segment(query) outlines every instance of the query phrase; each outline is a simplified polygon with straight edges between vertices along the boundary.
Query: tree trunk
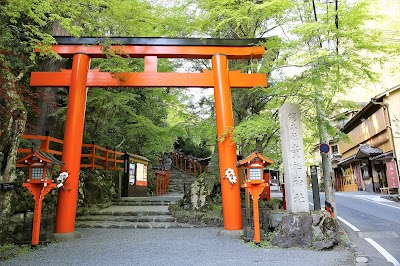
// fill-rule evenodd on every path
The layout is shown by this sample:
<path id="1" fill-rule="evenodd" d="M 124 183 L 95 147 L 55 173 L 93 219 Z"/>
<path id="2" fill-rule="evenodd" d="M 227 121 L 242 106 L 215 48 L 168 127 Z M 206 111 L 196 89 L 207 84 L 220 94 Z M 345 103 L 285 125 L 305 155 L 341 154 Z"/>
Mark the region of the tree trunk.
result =
<path id="1" fill-rule="evenodd" d="M 333 185 L 332 178 L 331 163 L 330 152 L 326 153 L 321 153 L 322 165 L 325 193 L 325 206 L 330 205 L 333 212 L 335 218 L 336 216 L 336 204 Z M 322 97 L 321 92 L 317 89 L 315 89 L 316 99 L 316 105 L 317 117 L 319 132 L 320 144 L 324 143 L 329 145 L 329 137 L 327 131 L 326 123 L 325 118 L 325 113 L 324 109 L 322 105 Z"/>
<path id="2" fill-rule="evenodd" d="M 9 82 L 5 87 L 7 88 L 5 92 L 8 100 L 5 101 L 5 109 L 10 112 L 3 112 L 3 124 L 1 125 L 0 146 L 0 183 L 8 183 L 16 181 L 16 160 L 20 137 L 24 132 L 26 120 L 26 110 L 17 92 L 17 88 L 13 82 Z M 0 191 L 0 244 L 4 244 L 7 238 L 9 220 L 11 213 L 11 199 L 14 191 Z"/>
<path id="3" fill-rule="evenodd" d="M 40 111 L 35 119 L 33 119 L 29 133 L 43 135 L 47 131 L 49 131 L 51 136 L 63 139 L 63 135 L 64 121 L 59 117 L 51 117 L 50 115 L 56 112 L 58 103 L 61 101 L 61 97 L 60 92 L 66 91 L 65 88 L 45 87 L 37 88 L 37 90 L 42 97 L 38 97 L 38 102 L 37 104 Z M 62 68 L 65 67 L 66 61 L 61 61 L 53 58 L 49 58 L 44 60 L 40 65 L 40 71 L 47 72 L 51 72 L 58 71 Z M 52 28 L 51 34 L 54 36 L 68 36 L 69 34 L 62 28 L 58 21 L 53 23 Z"/>

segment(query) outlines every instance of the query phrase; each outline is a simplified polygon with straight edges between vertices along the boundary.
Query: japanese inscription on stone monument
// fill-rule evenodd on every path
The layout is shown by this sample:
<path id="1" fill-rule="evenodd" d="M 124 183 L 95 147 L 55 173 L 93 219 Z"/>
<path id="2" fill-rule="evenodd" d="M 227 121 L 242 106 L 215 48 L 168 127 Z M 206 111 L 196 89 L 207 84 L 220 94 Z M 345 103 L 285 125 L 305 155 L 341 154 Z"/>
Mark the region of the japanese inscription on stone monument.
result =
<path id="1" fill-rule="evenodd" d="M 309 212 L 305 164 L 300 115 L 299 106 L 295 104 L 285 103 L 279 110 L 279 116 L 281 131 L 282 153 L 284 168 L 284 176 L 287 210 L 290 212 Z"/>

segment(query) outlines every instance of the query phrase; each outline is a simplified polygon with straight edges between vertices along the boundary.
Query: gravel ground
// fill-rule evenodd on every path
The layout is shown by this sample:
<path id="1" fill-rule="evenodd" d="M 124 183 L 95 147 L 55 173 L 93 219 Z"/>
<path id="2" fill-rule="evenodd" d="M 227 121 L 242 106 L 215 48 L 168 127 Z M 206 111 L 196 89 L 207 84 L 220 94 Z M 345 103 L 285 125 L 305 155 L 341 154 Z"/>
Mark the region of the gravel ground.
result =
<path id="1" fill-rule="evenodd" d="M 270 266 L 301 265 L 307 266 L 316 265 L 332 266 L 337 265 L 355 265 L 353 254 L 346 249 L 339 249 L 331 251 L 316 251 L 297 249 L 257 248 L 236 239 L 227 239 L 217 235 L 221 228 L 162 229 L 89 229 L 79 228 L 78 231 L 83 237 L 60 243 L 52 243 L 39 249 L 6 261 L 0 261 L 0 265 L 66 265 L 70 266 L 81 265 L 162 265 L 236 265 L 266 265 Z"/>

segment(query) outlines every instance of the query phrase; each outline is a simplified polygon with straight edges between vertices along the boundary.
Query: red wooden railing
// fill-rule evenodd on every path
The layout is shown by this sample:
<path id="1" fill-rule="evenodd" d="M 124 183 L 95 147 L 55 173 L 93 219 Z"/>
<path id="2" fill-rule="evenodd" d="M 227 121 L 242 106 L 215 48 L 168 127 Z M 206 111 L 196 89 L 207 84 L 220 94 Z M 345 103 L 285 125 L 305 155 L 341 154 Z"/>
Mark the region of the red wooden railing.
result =
<path id="1" fill-rule="evenodd" d="M 63 140 L 57 139 L 47 135 L 46 136 L 25 134 L 21 137 L 24 139 L 36 140 L 40 140 L 41 142 L 39 149 L 48 153 L 61 156 L 62 155 L 62 151 L 54 150 L 55 149 L 50 149 L 50 145 L 52 142 L 60 144 L 62 149 Z M 29 153 L 33 150 L 30 148 L 18 148 L 17 154 L 18 153 Z M 18 166 L 17 164 L 17 167 L 24 167 L 22 166 Z"/>
<path id="2" fill-rule="evenodd" d="M 122 158 L 123 152 L 116 152 L 118 151 L 108 149 L 108 147 L 104 148 L 93 143 L 91 144 L 82 144 L 82 148 L 86 150 L 88 149 L 90 153 L 81 153 L 81 168 L 90 168 L 92 169 L 99 168 L 111 170 L 123 170 L 122 164 L 125 162 Z M 23 134 L 22 139 L 37 140 L 42 141 L 38 149 L 57 156 L 62 157 L 62 150 L 63 140 L 62 140 L 46 135 L 47 136 Z M 30 148 L 18 148 L 17 154 L 29 153 L 33 150 Z M 16 167 L 27 167 L 28 165 L 21 164 L 17 164 Z M 50 148 L 54 146 L 58 146 L 59 150 Z"/>
<path id="3" fill-rule="evenodd" d="M 204 161 L 205 159 L 196 158 L 196 157 L 188 155 L 178 152 L 173 152 L 169 155 L 172 161 L 172 165 L 191 175 L 195 176 L 195 177 L 203 172 L 203 164 L 199 161 Z"/>
<path id="4" fill-rule="evenodd" d="M 170 178 L 170 167 L 171 167 L 170 163 L 166 162 L 162 159 L 159 159 L 159 164 L 153 167 L 153 171 L 155 175 L 155 191 L 156 195 L 161 195 L 167 193 L 167 189 L 169 184 Z"/>
<path id="5" fill-rule="evenodd" d="M 161 195 L 166 193 L 169 184 L 170 178 L 170 171 L 168 170 L 154 170 L 154 173 L 156 178 L 156 182 L 155 189 L 156 195 Z"/>
<path id="6" fill-rule="evenodd" d="M 81 164 L 81 168 L 90 168 L 93 170 L 96 168 L 102 168 L 114 170 L 123 170 L 123 168 L 118 168 L 116 164 L 123 164 L 125 160 L 119 159 L 125 153 L 112 150 L 108 149 L 108 147 L 104 148 L 93 143 L 91 144 L 82 144 L 82 148 L 90 148 L 90 153 L 81 153 L 81 158 L 89 158 L 90 163 Z M 97 154 L 101 152 L 101 155 Z"/>
<path id="7" fill-rule="evenodd" d="M 162 159 L 159 160 L 159 165 L 152 167 L 155 175 L 155 191 L 156 195 L 166 194 L 170 179 L 170 167 L 174 166 L 181 169 L 181 170 L 186 172 L 191 175 L 196 176 L 202 173 L 203 167 L 199 160 L 206 160 L 204 159 L 199 159 L 192 156 L 188 156 L 178 152 L 172 152 L 169 157 L 170 159 L 168 163 Z"/>

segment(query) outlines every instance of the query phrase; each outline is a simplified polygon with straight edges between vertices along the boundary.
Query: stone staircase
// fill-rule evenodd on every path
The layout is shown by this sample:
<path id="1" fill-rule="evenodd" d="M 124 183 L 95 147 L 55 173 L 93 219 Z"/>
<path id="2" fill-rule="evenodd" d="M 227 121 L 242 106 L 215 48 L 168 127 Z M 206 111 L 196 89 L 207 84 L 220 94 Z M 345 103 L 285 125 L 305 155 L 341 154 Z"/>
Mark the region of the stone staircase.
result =
<path id="1" fill-rule="evenodd" d="M 175 194 L 177 195 L 173 195 L 133 198 L 123 198 L 118 201 L 114 201 L 112 205 L 104 209 L 89 212 L 87 215 L 77 217 L 76 222 L 76 227 L 87 228 L 159 228 L 192 228 L 194 225 L 179 223 L 176 220 L 170 213 L 168 209 L 169 205 L 174 203 L 182 197 L 182 195 Z"/>
<path id="2" fill-rule="evenodd" d="M 159 196 L 139 197 L 126 197 L 113 201 L 111 206 L 100 210 L 90 212 L 85 215 L 76 217 L 76 227 L 87 228 L 174 228 L 192 228 L 196 226 L 184 223 L 178 223 L 168 210 L 169 205 L 174 204 L 183 197 L 184 188 L 189 189 L 190 184 L 196 179 L 178 169 L 172 167 L 170 182 L 167 193 Z"/>
<path id="3" fill-rule="evenodd" d="M 196 177 L 192 176 L 185 172 L 177 168 L 171 166 L 170 173 L 171 178 L 167 189 L 167 194 L 172 193 L 178 193 L 183 194 L 188 190 L 190 189 L 190 185 L 196 180 Z"/>

